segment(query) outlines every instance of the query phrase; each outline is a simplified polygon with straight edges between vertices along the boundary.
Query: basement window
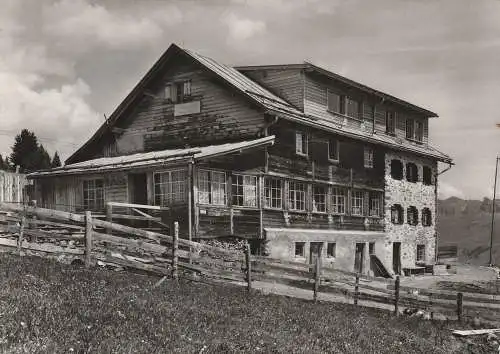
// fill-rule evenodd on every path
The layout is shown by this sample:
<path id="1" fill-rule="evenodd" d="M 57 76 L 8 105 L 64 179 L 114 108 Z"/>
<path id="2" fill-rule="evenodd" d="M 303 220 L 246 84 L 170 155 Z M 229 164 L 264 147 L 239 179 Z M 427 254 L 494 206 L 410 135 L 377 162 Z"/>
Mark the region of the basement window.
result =
<path id="1" fill-rule="evenodd" d="M 402 180 L 403 176 L 403 165 L 401 161 L 395 159 L 391 161 L 391 177 L 396 180 Z"/>
<path id="2" fill-rule="evenodd" d="M 187 201 L 186 183 L 187 177 L 186 170 L 182 170 L 163 171 L 154 173 L 154 195 L 155 205 L 164 206 L 175 204 L 183 203 Z"/>
<path id="3" fill-rule="evenodd" d="M 391 222 L 394 224 L 403 224 L 403 220 L 404 218 L 403 213 L 403 209 L 401 205 L 399 204 L 394 204 L 391 208 Z"/>
<path id="4" fill-rule="evenodd" d="M 407 163 L 406 168 L 406 178 L 408 182 L 410 182 L 414 183 L 418 181 L 418 167 L 413 163 Z"/>
<path id="5" fill-rule="evenodd" d="M 336 243 L 334 242 L 329 242 L 327 245 L 327 257 L 330 258 L 335 258 L 336 256 Z"/>
<path id="6" fill-rule="evenodd" d="M 199 170 L 199 204 L 226 205 L 226 176 L 224 172 L 204 170 Z"/>
<path id="7" fill-rule="evenodd" d="M 305 257 L 305 242 L 295 242 L 295 249 L 294 251 L 295 257 Z"/>
<path id="8" fill-rule="evenodd" d="M 416 255 L 416 262 L 425 262 L 425 245 L 423 244 L 419 244 L 418 246 L 417 244 Z"/>
<path id="9" fill-rule="evenodd" d="M 265 206 L 269 208 L 280 209 L 282 208 L 282 197 L 283 191 L 282 193 L 283 185 L 282 180 L 274 178 L 265 178 L 264 188 L 265 198 Z"/>
<path id="10" fill-rule="evenodd" d="M 425 226 L 431 226 L 432 224 L 432 214 L 430 209 L 428 208 L 423 208 L 422 211 L 422 225 Z"/>
<path id="11" fill-rule="evenodd" d="M 299 182 L 289 181 L 289 205 L 291 210 L 301 211 L 305 211 L 305 202 L 306 186 L 304 182 Z"/>
<path id="12" fill-rule="evenodd" d="M 232 175 L 232 205 L 238 206 L 251 207 L 257 207 L 257 177 L 248 175 Z"/>
<path id="13" fill-rule="evenodd" d="M 90 179 L 83 181 L 83 205 L 85 210 L 99 211 L 104 209 L 104 184 L 103 179 Z"/>
<path id="14" fill-rule="evenodd" d="M 412 206 L 409 206 L 407 210 L 407 220 L 408 224 L 414 226 L 418 224 L 418 211 L 416 207 Z"/>
<path id="15" fill-rule="evenodd" d="M 423 184 L 426 185 L 432 185 L 432 170 L 431 168 L 427 166 L 423 166 Z"/>

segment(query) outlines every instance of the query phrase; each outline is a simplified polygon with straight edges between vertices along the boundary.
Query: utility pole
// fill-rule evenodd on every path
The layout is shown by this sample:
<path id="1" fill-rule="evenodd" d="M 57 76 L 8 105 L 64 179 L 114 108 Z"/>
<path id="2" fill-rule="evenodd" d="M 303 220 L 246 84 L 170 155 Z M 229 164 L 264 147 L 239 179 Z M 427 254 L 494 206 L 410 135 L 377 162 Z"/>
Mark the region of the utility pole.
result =
<path id="1" fill-rule="evenodd" d="M 493 247 L 494 225 L 495 214 L 496 200 L 496 189 L 497 181 L 498 165 L 499 157 L 496 157 L 495 164 L 495 175 L 494 179 L 493 200 L 492 210 L 491 227 L 490 244 L 489 261 L 489 265 L 493 267 Z"/>

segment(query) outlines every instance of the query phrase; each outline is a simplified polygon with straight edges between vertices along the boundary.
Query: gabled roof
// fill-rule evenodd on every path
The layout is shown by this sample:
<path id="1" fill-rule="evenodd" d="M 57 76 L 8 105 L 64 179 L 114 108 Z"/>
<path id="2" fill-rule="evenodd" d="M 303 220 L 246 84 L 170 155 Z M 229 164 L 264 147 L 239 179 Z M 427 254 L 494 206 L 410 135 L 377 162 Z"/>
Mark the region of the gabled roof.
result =
<path id="1" fill-rule="evenodd" d="M 181 162 L 190 160 L 197 161 L 240 152 L 252 149 L 273 145 L 275 139 L 274 135 L 263 138 L 247 141 L 217 145 L 179 149 L 173 149 L 113 157 L 105 157 L 71 164 L 49 170 L 35 172 L 28 175 L 29 178 L 36 178 L 49 176 L 68 175 L 95 173 L 103 173 L 108 171 L 157 166 L 161 166 L 167 163 Z"/>
<path id="2" fill-rule="evenodd" d="M 298 110 L 281 98 L 273 94 L 235 69 L 231 67 L 218 63 L 212 59 L 206 57 L 180 47 L 175 44 L 171 44 L 170 46 L 114 111 L 109 118 L 96 132 L 88 141 L 67 159 L 66 163 L 72 163 L 93 143 L 97 142 L 121 117 L 128 109 L 138 103 L 149 85 L 166 66 L 169 60 L 175 56 L 184 54 L 212 73 L 258 105 L 265 109 L 269 108 L 266 104 L 271 103 L 281 109 L 295 113 L 301 113 Z"/>
<path id="3" fill-rule="evenodd" d="M 309 62 L 305 62 L 301 64 L 288 64 L 245 66 L 239 66 L 234 68 L 242 72 L 261 70 L 305 70 L 318 73 L 319 74 L 334 80 L 342 82 L 349 86 L 354 87 L 362 91 L 380 98 L 387 101 L 397 104 L 420 113 L 428 117 L 439 117 L 436 113 L 408 102 L 399 98 L 372 88 L 360 83 L 315 65 Z"/>

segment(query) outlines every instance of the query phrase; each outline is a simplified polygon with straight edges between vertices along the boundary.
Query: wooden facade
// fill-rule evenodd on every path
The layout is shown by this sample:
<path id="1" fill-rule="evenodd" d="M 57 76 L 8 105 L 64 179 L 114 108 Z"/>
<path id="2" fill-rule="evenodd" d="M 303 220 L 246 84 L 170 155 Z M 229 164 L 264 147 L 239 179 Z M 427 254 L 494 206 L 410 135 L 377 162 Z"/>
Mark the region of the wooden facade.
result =
<path id="1" fill-rule="evenodd" d="M 94 137 L 69 158 L 64 168 L 32 175 L 36 182 L 37 195 L 41 206 L 77 211 L 104 208 L 106 202 L 125 202 L 143 204 L 157 204 L 170 207 L 169 217 L 180 222 L 182 234 L 197 238 L 235 236 L 262 241 L 260 251 L 265 253 L 274 232 L 276 239 L 294 234 L 295 240 L 306 230 L 322 230 L 322 242 L 328 239 L 328 230 L 332 230 L 331 241 L 342 240 L 339 249 L 355 247 L 364 239 L 385 244 L 384 232 L 387 220 L 386 190 L 388 174 L 386 156 L 388 152 L 416 149 L 415 154 L 433 161 L 452 161 L 445 155 L 439 155 L 433 150 L 426 151 L 428 144 L 428 119 L 432 113 L 397 100 L 381 99 L 380 95 L 318 73 L 302 66 L 259 68 L 242 68 L 238 71 L 174 46 L 170 48 L 112 115 L 106 126 L 101 127 Z M 182 159 L 161 160 L 146 154 L 157 151 L 169 151 L 174 155 L 199 147 L 201 152 Z M 406 117 L 422 121 L 421 140 L 407 139 Z M 342 97 L 342 112 L 332 112 L 327 99 L 331 91 Z M 212 155 L 203 153 L 204 149 L 219 149 L 240 142 L 249 142 L 238 149 Z M 395 111 L 394 131 L 386 132 L 387 110 Z M 368 247 L 366 254 L 355 262 L 369 264 Z M 130 156 L 135 160 L 127 165 L 118 158 Z M 275 137 L 263 143 L 253 144 L 266 137 Z M 349 107 L 345 97 L 357 101 Z M 331 254 L 330 246 L 326 247 L 321 252 Z"/>

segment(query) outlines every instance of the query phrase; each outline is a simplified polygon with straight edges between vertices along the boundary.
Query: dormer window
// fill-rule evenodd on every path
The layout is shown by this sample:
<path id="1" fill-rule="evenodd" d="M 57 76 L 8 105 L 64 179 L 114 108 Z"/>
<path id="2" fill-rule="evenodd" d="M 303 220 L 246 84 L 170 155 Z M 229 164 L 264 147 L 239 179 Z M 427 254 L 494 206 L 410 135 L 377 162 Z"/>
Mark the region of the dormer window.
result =
<path id="1" fill-rule="evenodd" d="M 407 119 L 406 122 L 406 138 L 410 140 L 413 140 L 418 142 L 422 142 L 424 133 L 423 131 L 424 129 L 424 125 L 423 121 L 419 120 L 411 119 Z"/>
<path id="2" fill-rule="evenodd" d="M 345 110 L 344 99 L 344 97 L 336 93 L 332 92 L 329 90 L 327 90 L 327 108 L 329 112 L 335 113 L 344 114 Z"/>
<path id="3" fill-rule="evenodd" d="M 170 83 L 165 86 L 165 98 L 173 103 L 180 103 L 185 102 L 189 100 L 191 96 L 191 80 L 186 80 L 188 81 L 183 81 Z"/>
<path id="4" fill-rule="evenodd" d="M 300 155 L 304 155 L 307 156 L 308 154 L 308 142 L 307 135 L 306 133 L 301 131 L 297 131 L 295 136 L 296 148 L 296 153 Z"/>

